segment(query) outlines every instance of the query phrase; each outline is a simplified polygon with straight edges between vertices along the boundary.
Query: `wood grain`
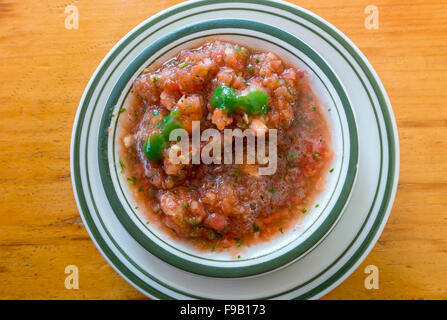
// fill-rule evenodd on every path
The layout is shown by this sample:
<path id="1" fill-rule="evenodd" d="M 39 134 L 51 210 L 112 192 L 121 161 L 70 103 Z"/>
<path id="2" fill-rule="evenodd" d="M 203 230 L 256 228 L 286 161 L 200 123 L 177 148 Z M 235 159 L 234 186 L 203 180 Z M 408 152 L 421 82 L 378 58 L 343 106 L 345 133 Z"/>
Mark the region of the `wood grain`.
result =
<path id="1" fill-rule="evenodd" d="M 89 78 L 103 57 L 120 38 L 142 20 L 180 1 L 143 0 L 75 1 L 36 1 L 0 0 L 0 299 L 145 299 L 142 295 L 123 280 L 108 264 L 95 247 L 82 224 L 74 200 L 70 178 L 69 153 L 71 130 L 78 103 Z M 331 299 L 447 299 L 447 28 L 447 1 L 400 0 L 360 1 L 297 0 L 293 1 L 328 20 L 353 40 L 368 58 L 381 78 L 391 100 L 398 124 L 401 148 L 401 169 L 397 198 L 388 223 L 378 243 L 362 265 L 343 283 L 324 298 Z M 64 288 L 65 265 L 76 264 L 80 271 L 80 290 L 68 290 Z M 380 269 L 380 290 L 364 289 L 364 268 L 372 263 Z M 80 20 L 79 30 L 64 29 L 65 7 L 73 3 L 79 8 Z M 371 3 L 379 8 L 379 30 L 367 30 L 364 26 L 364 8 Z"/>

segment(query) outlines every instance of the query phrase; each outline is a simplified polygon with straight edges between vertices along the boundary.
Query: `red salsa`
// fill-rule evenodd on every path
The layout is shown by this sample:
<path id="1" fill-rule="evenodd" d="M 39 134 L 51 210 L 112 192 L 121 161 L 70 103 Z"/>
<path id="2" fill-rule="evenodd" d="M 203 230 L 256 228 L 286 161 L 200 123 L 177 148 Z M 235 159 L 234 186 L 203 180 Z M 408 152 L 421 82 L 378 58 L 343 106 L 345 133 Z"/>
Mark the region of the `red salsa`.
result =
<path id="1" fill-rule="evenodd" d="M 305 72 L 294 66 L 286 64 L 275 53 L 249 49 L 241 44 L 213 40 L 205 42 L 199 47 L 181 51 L 178 55 L 162 64 L 148 68 L 135 80 L 132 90 L 131 102 L 120 110 L 119 152 L 121 169 L 132 191 L 135 203 L 151 223 L 162 229 L 174 239 L 192 242 L 199 249 L 219 251 L 242 247 L 268 240 L 287 231 L 309 210 L 318 205 L 312 202 L 324 186 L 325 176 L 329 172 L 332 158 L 330 131 L 318 101 L 311 89 Z M 257 139 L 273 129 L 277 129 L 277 169 L 273 175 L 259 175 L 258 164 L 174 164 L 168 155 L 175 143 L 168 140 L 169 133 L 175 128 L 183 128 L 192 136 L 192 121 L 200 121 L 200 132 L 212 127 L 223 134 L 224 129 L 252 129 Z M 201 148 L 208 142 L 201 142 Z"/>

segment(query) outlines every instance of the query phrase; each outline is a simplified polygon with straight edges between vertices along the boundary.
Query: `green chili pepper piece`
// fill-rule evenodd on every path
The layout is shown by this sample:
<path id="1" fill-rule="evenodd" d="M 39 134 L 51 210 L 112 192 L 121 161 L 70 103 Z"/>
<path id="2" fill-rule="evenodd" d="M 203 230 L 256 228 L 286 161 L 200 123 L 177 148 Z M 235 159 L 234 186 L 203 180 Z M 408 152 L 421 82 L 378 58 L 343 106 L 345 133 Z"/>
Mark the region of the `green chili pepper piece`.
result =
<path id="1" fill-rule="evenodd" d="M 267 114 L 268 96 L 266 92 L 262 90 L 254 89 L 245 94 L 236 96 L 234 93 L 233 89 L 225 85 L 217 86 L 212 95 L 210 101 L 211 104 L 214 108 L 223 109 L 231 113 L 239 107 L 243 109 L 246 113 L 251 114 Z"/>
<path id="2" fill-rule="evenodd" d="M 161 128 L 162 134 L 166 141 L 169 141 L 169 136 L 171 132 L 175 129 L 183 128 L 180 122 L 174 117 L 176 116 L 180 113 L 178 109 L 174 109 L 169 115 L 163 118 L 161 124 Z"/>
<path id="3" fill-rule="evenodd" d="M 232 112 L 235 109 L 237 100 L 236 96 L 234 93 L 233 89 L 225 85 L 220 85 L 218 86 L 217 86 L 212 95 L 210 101 L 211 105 L 215 108 L 227 110 L 228 112 Z"/>
<path id="4" fill-rule="evenodd" d="M 258 114 L 258 115 L 267 113 L 268 97 L 267 93 L 262 90 L 252 90 L 244 95 L 239 95 L 237 98 L 238 105 L 243 106 L 247 114 Z"/>
<path id="5" fill-rule="evenodd" d="M 143 150 L 148 159 L 152 161 L 157 161 L 161 159 L 163 155 L 163 150 L 166 144 L 166 142 L 165 138 L 161 135 L 157 133 L 153 133 L 155 134 L 150 135 L 147 139 L 143 146 Z"/>

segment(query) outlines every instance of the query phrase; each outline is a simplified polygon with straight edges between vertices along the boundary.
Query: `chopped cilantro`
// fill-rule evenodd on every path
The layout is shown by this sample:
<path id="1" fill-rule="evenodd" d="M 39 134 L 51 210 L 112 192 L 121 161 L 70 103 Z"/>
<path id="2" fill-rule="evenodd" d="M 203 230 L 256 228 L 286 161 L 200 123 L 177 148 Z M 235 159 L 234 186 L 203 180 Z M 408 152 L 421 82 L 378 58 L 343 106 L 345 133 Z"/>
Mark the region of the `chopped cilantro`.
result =
<path id="1" fill-rule="evenodd" d="M 183 222 L 185 222 L 191 226 L 193 227 L 197 227 L 198 225 L 194 220 L 190 219 L 184 217 L 183 220 Z"/>
<path id="2" fill-rule="evenodd" d="M 254 232 L 258 232 L 260 230 L 258 225 L 255 223 L 254 222 L 253 227 Z"/>
<path id="3" fill-rule="evenodd" d="M 136 183 L 136 177 L 132 176 L 133 177 L 128 177 L 127 180 L 128 181 L 133 185 L 137 184 Z"/>
<path id="4" fill-rule="evenodd" d="M 237 176 L 237 177 L 241 176 L 241 171 L 238 169 L 237 169 L 233 171 L 232 174 L 233 176 Z"/>
<path id="5" fill-rule="evenodd" d="M 121 170 L 120 173 L 123 173 L 124 171 L 124 167 L 125 167 L 123 162 L 120 158 L 119 161 L 119 162 Z"/>
<path id="6" fill-rule="evenodd" d="M 157 88 L 159 87 L 157 82 L 158 78 L 156 75 L 151 75 L 151 81 L 155 86 Z"/>
<path id="7" fill-rule="evenodd" d="M 298 155 L 297 151 L 293 150 L 294 151 L 290 151 L 288 154 L 289 159 L 294 160 L 296 160 L 298 157 Z"/>

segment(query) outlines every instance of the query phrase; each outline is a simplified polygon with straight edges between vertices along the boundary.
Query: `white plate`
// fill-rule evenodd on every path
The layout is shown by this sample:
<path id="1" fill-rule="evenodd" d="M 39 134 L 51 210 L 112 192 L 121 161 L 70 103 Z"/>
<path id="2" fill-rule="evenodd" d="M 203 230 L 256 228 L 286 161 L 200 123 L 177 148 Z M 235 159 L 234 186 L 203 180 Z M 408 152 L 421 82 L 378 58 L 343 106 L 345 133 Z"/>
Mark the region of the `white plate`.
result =
<path id="1" fill-rule="evenodd" d="M 110 263 L 122 276 L 143 293 L 155 298 L 261 299 L 266 298 L 319 298 L 346 278 L 361 262 L 373 246 L 385 224 L 394 199 L 398 175 L 399 157 L 397 132 L 390 104 L 378 77 L 363 55 L 346 37 L 324 20 L 305 10 L 281 1 L 214 1 L 204 0 L 187 2 L 166 10 L 147 20 L 135 28 L 114 47 L 99 66 L 89 83 L 80 104 L 74 124 L 71 149 L 71 165 L 73 185 L 80 213 L 91 236 L 98 248 Z M 144 48 L 166 34 L 189 24 L 206 20 L 223 18 L 249 19 L 271 25 L 293 34 L 308 44 L 329 63 L 346 90 L 356 115 L 359 141 L 359 157 L 357 182 L 345 211 L 335 227 L 312 251 L 287 267 L 255 278 L 244 278 L 235 280 L 206 277 L 179 270 L 151 255 L 131 237 L 120 223 L 108 201 L 100 178 L 98 158 L 101 153 L 98 146 L 101 116 L 111 91 L 126 68 Z"/>

